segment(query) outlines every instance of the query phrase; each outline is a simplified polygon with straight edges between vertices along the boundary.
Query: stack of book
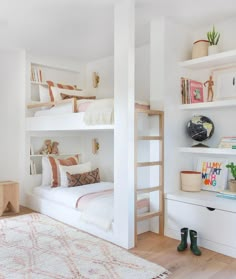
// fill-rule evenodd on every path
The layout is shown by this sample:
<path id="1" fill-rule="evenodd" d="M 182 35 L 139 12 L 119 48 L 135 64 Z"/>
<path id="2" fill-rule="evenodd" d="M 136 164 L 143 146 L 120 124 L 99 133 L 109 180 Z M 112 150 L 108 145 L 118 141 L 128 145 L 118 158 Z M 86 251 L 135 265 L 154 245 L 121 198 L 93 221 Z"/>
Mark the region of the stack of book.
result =
<path id="1" fill-rule="evenodd" d="M 228 190 L 223 190 L 225 191 L 222 191 L 218 193 L 217 194 L 216 196 L 218 197 L 230 199 L 235 199 L 236 201 L 236 192 L 232 192 Z"/>
<path id="2" fill-rule="evenodd" d="M 231 136 L 233 137 L 222 137 L 220 142 L 218 146 L 218 148 L 223 148 L 236 149 L 236 136 Z"/>
<path id="3" fill-rule="evenodd" d="M 204 102 L 203 93 L 203 83 L 198 81 L 193 80 L 182 77 L 181 80 L 181 88 L 182 104 L 187 104 Z"/>
<path id="4" fill-rule="evenodd" d="M 42 72 L 40 68 L 32 67 L 31 70 L 31 81 L 36 82 L 42 82 Z"/>

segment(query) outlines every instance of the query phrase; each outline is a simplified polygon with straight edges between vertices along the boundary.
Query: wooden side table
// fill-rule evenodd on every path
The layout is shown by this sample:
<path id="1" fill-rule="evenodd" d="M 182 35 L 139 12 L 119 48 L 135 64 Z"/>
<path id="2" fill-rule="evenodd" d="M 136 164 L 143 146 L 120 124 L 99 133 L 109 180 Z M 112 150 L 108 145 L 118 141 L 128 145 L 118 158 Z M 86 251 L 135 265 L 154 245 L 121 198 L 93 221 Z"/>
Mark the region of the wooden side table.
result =
<path id="1" fill-rule="evenodd" d="M 11 181 L 0 181 L 0 217 L 3 213 L 7 208 L 7 207 L 11 209 L 10 210 L 16 213 L 20 212 L 19 211 L 19 185 L 17 182 Z"/>

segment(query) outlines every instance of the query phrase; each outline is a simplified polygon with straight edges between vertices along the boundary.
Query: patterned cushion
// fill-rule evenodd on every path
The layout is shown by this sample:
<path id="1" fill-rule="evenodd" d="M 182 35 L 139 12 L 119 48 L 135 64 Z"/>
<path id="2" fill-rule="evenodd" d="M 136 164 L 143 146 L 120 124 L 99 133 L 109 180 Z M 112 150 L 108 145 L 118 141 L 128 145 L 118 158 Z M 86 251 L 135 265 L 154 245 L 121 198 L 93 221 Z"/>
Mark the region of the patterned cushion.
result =
<path id="1" fill-rule="evenodd" d="M 96 96 L 82 96 L 70 95 L 62 93 L 60 93 L 61 97 L 63 100 L 66 99 L 76 98 L 77 100 L 86 99 L 96 99 Z"/>
<path id="2" fill-rule="evenodd" d="M 47 85 L 48 83 L 49 89 L 49 93 L 51 101 L 54 101 L 54 97 L 53 94 L 51 86 L 52 87 L 56 87 L 66 89 L 74 90 L 75 88 L 75 86 L 69 85 L 64 85 L 59 83 L 55 83 L 52 81 L 46 81 Z"/>
<path id="3" fill-rule="evenodd" d="M 79 174 L 73 174 L 73 175 L 68 172 L 66 172 L 68 181 L 68 186 L 71 187 L 84 185 L 89 184 L 96 183 L 100 182 L 100 179 L 99 168 L 96 168 L 96 169 L 92 171 Z"/>
<path id="4" fill-rule="evenodd" d="M 52 187 L 56 187 L 60 186 L 60 178 L 59 165 L 69 166 L 73 165 L 77 165 L 79 163 L 78 156 L 77 154 L 76 156 L 70 157 L 63 159 L 58 159 L 54 157 L 50 156 L 48 156 L 49 162 L 51 166 L 52 174 L 51 188 Z"/>

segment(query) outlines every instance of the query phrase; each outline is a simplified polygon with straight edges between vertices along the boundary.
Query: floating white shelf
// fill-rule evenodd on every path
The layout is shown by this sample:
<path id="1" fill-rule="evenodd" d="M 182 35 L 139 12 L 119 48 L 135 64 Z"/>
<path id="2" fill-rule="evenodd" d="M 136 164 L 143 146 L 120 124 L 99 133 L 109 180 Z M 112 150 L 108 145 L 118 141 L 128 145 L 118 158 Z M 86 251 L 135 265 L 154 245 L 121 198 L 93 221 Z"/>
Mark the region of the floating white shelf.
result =
<path id="1" fill-rule="evenodd" d="M 199 103 L 189 104 L 183 104 L 178 107 L 183 110 L 201 109 L 209 109 L 228 107 L 232 107 L 236 106 L 236 99 L 229 99 L 227 100 L 221 100 L 210 102 Z"/>
<path id="2" fill-rule="evenodd" d="M 236 156 L 236 151 L 235 149 L 219 148 L 213 148 L 189 147 L 180 147 L 179 150 L 179 152 L 189 153 L 204 154 L 208 154 L 225 155 L 229 155 Z"/>
<path id="3" fill-rule="evenodd" d="M 236 63 L 236 50 L 229 50 L 231 51 L 222 52 L 217 54 L 211 55 L 189 60 L 182 62 L 179 63 L 179 66 L 185 68 L 196 70 L 208 68 L 221 67 L 227 65 L 227 66 L 231 64 L 231 65 Z"/>

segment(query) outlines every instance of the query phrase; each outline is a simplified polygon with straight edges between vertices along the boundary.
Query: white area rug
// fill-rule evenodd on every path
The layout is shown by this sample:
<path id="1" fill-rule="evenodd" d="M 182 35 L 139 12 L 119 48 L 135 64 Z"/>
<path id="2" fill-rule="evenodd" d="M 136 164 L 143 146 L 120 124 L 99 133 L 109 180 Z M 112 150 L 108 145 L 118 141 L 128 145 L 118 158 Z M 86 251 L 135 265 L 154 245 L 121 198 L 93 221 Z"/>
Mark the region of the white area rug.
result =
<path id="1" fill-rule="evenodd" d="M 10 278 L 13 279 L 47 279 L 51 278 L 56 279 L 62 279 L 67 278 L 74 279 L 76 278 L 87 279 L 140 279 L 167 278 L 168 271 L 156 264 L 147 261 L 129 253 L 124 249 L 118 247 L 112 244 L 68 226 L 43 215 L 37 213 L 33 213 L 16 217 L 0 220 L 0 279 Z"/>

